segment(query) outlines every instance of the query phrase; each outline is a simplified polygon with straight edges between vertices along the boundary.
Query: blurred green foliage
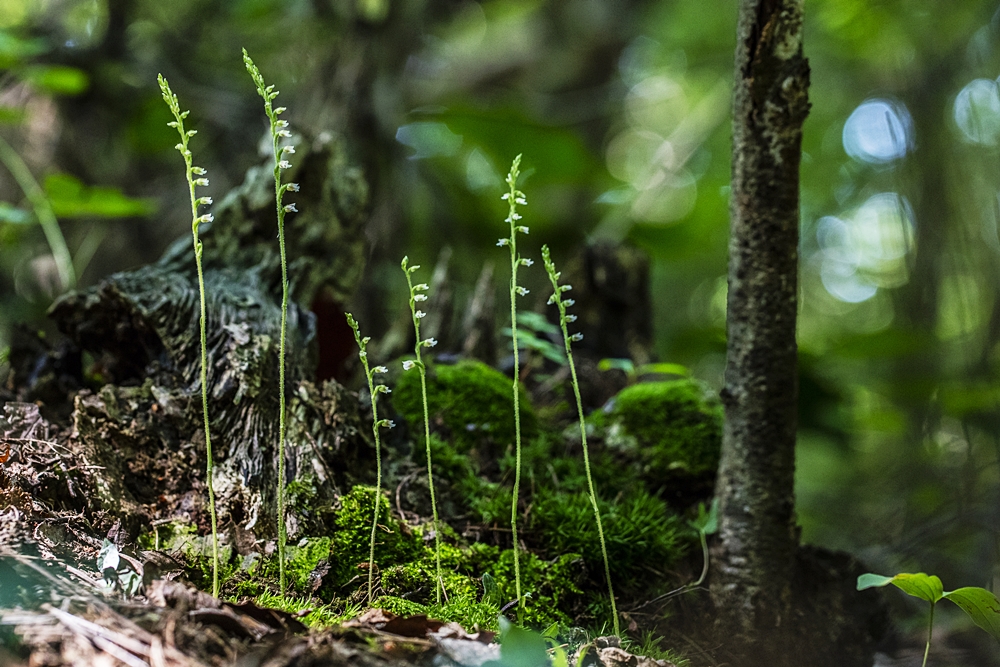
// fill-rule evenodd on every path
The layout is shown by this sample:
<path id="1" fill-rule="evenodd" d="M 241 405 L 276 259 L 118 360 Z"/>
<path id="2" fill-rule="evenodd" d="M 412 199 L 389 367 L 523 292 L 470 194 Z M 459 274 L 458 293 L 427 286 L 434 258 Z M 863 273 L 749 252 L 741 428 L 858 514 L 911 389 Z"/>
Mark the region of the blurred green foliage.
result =
<path id="1" fill-rule="evenodd" d="M 217 198 L 242 179 L 263 133 L 254 92 L 241 75 L 240 46 L 250 49 L 289 99 L 292 127 L 334 127 L 349 134 L 376 193 L 371 254 L 359 307 L 377 337 L 406 307 L 396 268 L 403 254 L 425 263 L 450 244 L 456 299 L 465 299 L 484 263 L 503 261 L 494 241 L 505 232 L 500 194 L 502 169 L 520 151 L 532 205 L 524 220 L 533 229 L 522 254 L 547 242 L 561 265 L 584 242 L 601 238 L 636 244 L 650 255 L 657 356 L 716 388 L 723 385 L 730 150 L 729 102 L 736 0 L 713 3 L 591 0 L 496 0 L 454 3 L 304 0 L 132 1 L 0 2 L 0 132 L 16 147 L 52 200 L 71 251 L 96 253 L 80 283 L 154 259 L 187 224 L 154 74 L 164 72 L 191 105 Z M 800 348 L 802 396 L 797 495 L 804 540 L 856 551 L 880 572 L 924 567 L 961 584 L 994 585 L 1000 572 L 1000 204 L 1000 29 L 993 2 L 815 0 L 807 4 L 806 51 L 812 66 L 812 110 L 805 129 L 802 181 Z M 4 172 L 0 187 L 0 350 L 7 346 L 14 321 L 45 327 L 42 315 L 52 296 L 47 244 L 17 186 Z M 156 216 L 138 224 L 106 223 L 101 215 L 142 216 L 151 198 L 161 203 Z M 542 270 L 523 271 L 533 296 L 546 294 Z M 521 307 L 544 313 L 544 296 Z"/>

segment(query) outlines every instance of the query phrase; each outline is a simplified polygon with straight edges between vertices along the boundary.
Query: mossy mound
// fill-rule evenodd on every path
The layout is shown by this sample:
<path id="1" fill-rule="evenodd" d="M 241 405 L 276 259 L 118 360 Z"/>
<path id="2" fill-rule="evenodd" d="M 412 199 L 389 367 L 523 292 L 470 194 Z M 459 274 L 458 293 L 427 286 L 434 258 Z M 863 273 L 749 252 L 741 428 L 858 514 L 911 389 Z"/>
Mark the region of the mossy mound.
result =
<path id="1" fill-rule="evenodd" d="M 641 489 L 611 501 L 598 499 L 612 579 L 628 586 L 649 571 L 665 571 L 683 555 L 690 541 L 689 531 L 663 500 Z M 588 493 L 556 493 L 550 491 L 537 494 L 531 516 L 532 535 L 549 554 L 581 553 L 594 584 L 590 587 L 599 591 L 604 580 L 604 567 L 593 507 Z"/>
<path id="2" fill-rule="evenodd" d="M 479 361 L 465 360 L 452 365 L 435 364 L 428 367 L 427 392 L 432 429 L 453 444 L 456 450 L 463 454 L 479 448 L 481 457 L 493 457 L 515 441 L 512 380 L 497 370 Z M 423 414 L 419 372 L 411 371 L 402 374 L 393 392 L 393 404 L 415 432 L 422 432 Z M 531 438 L 537 430 L 536 416 L 522 387 L 520 399 L 520 411 L 522 438 Z M 494 447 L 483 447 L 489 443 Z"/>
<path id="3" fill-rule="evenodd" d="M 710 490 L 718 464 L 722 438 L 723 410 L 721 404 L 704 385 L 697 381 L 684 379 L 671 381 L 641 383 L 622 390 L 604 408 L 591 415 L 589 421 L 595 428 L 595 434 L 602 437 L 607 448 L 639 466 L 639 473 L 650 489 L 659 492 L 669 491 L 670 485 L 680 485 L 667 495 L 674 496 L 682 492 L 688 505 Z"/>
<path id="4" fill-rule="evenodd" d="M 340 507 L 334 520 L 335 530 L 330 545 L 331 561 L 329 574 L 325 584 L 340 589 L 360 575 L 367 576 L 373 514 L 376 495 L 374 486 L 356 485 L 340 499 Z M 388 498 L 383 494 L 378 494 L 379 514 L 375 543 L 375 562 L 380 569 L 417 560 L 423 554 L 424 548 L 419 537 L 405 525 L 392 516 Z"/>

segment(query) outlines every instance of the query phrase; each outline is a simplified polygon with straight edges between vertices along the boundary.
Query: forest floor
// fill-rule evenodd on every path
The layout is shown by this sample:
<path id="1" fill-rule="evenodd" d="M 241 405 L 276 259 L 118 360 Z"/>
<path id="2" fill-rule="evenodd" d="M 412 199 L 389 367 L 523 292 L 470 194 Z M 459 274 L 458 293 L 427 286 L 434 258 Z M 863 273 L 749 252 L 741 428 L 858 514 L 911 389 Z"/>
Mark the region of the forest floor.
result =
<path id="1" fill-rule="evenodd" d="M 497 448 L 508 412 L 489 413 L 503 399 L 494 390 L 510 380 L 482 364 L 440 364 L 431 382 L 438 396 L 455 389 L 467 397 L 472 382 L 483 403 L 469 406 L 474 419 L 446 400 L 432 409 L 438 500 L 445 600 L 434 602 L 434 533 L 426 481 L 426 455 L 406 423 L 419 423 L 411 378 L 393 377 L 393 402 L 384 408 L 401 426 L 385 444 L 383 493 L 371 489 L 372 443 L 356 428 L 354 446 L 317 438 L 318 464 L 294 473 L 288 593 L 278 595 L 273 534 L 252 535 L 232 498 L 221 496 L 223 559 L 220 598 L 211 597 L 210 532 L 200 475 L 204 461 L 191 437 L 165 437 L 171 423 L 197 433 L 198 405 L 178 407 L 179 397 L 153 384 L 76 390 L 59 402 L 7 400 L 0 421 L 0 662 L 17 667 L 87 665 L 172 666 L 401 665 L 536 667 L 540 664 L 617 667 L 715 666 L 727 664 L 711 631 L 712 613 L 706 585 L 697 585 L 704 561 L 694 527 L 709 502 L 722 420 L 717 406 L 696 382 L 681 380 L 589 387 L 599 408 L 589 422 L 595 483 L 598 489 L 624 641 L 611 636 L 606 581 L 576 441 L 556 375 L 532 388 L 524 416 L 526 481 L 521 502 L 521 562 L 527 598 L 522 620 L 537 633 L 515 631 L 498 644 L 498 616 L 516 617 L 509 517 L 512 452 Z M 808 613 L 828 607 L 850 621 L 840 643 L 868 643 L 885 632 L 885 615 L 852 591 L 855 560 L 807 547 L 801 558 Z M 979 643 L 953 633 L 938 639 L 930 665 L 994 665 Z M 351 399 L 337 404 L 344 423 L 362 423 L 371 410 L 356 394 L 330 383 L 319 390 L 303 385 L 300 396 Z M 883 667 L 921 664 L 922 630 L 917 628 L 895 641 L 894 657 L 879 652 L 871 663 Z M 372 600 L 366 594 L 371 514 L 376 496 L 381 509 Z M 802 613 L 802 634 L 832 633 L 825 615 Z M 665 415 L 666 422 L 649 423 L 648 414 Z M 318 470 L 341 469 L 322 480 Z M 686 437 L 690 450 L 672 448 Z"/>

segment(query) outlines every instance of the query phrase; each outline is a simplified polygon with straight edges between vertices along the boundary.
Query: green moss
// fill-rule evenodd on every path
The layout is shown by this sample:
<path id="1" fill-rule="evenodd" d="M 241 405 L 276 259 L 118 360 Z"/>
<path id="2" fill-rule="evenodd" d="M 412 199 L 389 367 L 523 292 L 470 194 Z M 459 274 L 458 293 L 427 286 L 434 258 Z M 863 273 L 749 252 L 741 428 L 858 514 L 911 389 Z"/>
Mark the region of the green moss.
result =
<path id="1" fill-rule="evenodd" d="M 368 563 L 372 516 L 374 511 L 375 493 L 374 486 L 356 485 L 340 499 L 340 506 L 334 521 L 335 529 L 330 549 L 331 554 L 329 580 L 336 588 L 342 587 L 355 577 L 363 574 Z M 379 528 L 376 533 L 375 558 L 376 566 L 383 570 L 391 566 L 417 560 L 424 547 L 410 530 L 391 516 L 388 499 L 383 495 L 379 495 L 380 508 L 379 515 Z"/>
<path id="2" fill-rule="evenodd" d="M 604 529 L 612 580 L 626 584 L 651 569 L 662 571 L 677 561 L 691 543 L 690 532 L 664 501 L 641 489 L 612 502 L 598 500 Z M 536 495 L 531 517 L 532 538 L 541 543 L 548 554 L 560 554 L 570 552 L 582 554 L 593 582 L 603 580 L 603 562 L 593 510 L 588 493 L 555 493 L 551 491 L 542 491 Z"/>
<path id="3" fill-rule="evenodd" d="M 453 365 L 433 365 L 428 368 L 427 386 L 429 407 L 432 425 L 442 425 L 447 431 L 446 437 L 451 440 L 458 452 L 464 453 L 477 448 L 482 449 L 485 442 L 504 448 L 515 441 L 511 379 L 484 363 L 472 360 L 465 360 Z M 414 428 L 424 422 L 419 377 L 417 373 L 403 373 L 393 393 L 393 405 Z M 522 432 L 527 438 L 536 431 L 536 419 L 523 387 L 520 401 Z"/>
<path id="4" fill-rule="evenodd" d="M 278 595 L 268 592 L 255 596 L 253 600 L 259 607 L 278 609 L 296 615 L 307 627 L 320 629 L 340 624 L 344 621 L 357 616 L 361 611 L 360 607 L 355 606 L 339 607 L 327 604 L 316 604 L 314 600 Z M 234 603 L 241 599 L 232 599 Z"/>
<path id="5" fill-rule="evenodd" d="M 393 566 L 382 571 L 381 586 L 387 596 L 405 596 L 408 600 L 427 605 L 435 599 L 434 578 L 436 567 L 433 550 L 425 548 L 420 560 Z M 463 568 L 464 558 L 461 550 L 452 545 L 442 543 L 442 577 L 445 591 L 448 598 L 455 597 L 474 598 L 478 593 L 478 585 L 473 577 L 458 572 L 456 568 Z"/>
<path id="6" fill-rule="evenodd" d="M 606 409 L 594 413 L 589 421 L 602 431 L 606 446 L 639 456 L 645 477 L 660 479 L 682 476 L 696 476 L 714 473 L 718 465 L 721 444 L 723 411 L 719 401 L 713 398 L 702 384 L 692 380 L 677 380 L 661 382 L 641 383 L 624 389 L 611 401 Z"/>
<path id="7" fill-rule="evenodd" d="M 525 625 L 538 628 L 547 627 L 552 624 L 569 625 L 584 599 L 582 586 L 586 577 L 581 556 L 575 553 L 567 553 L 545 561 L 532 552 L 520 552 L 521 589 L 527 594 L 522 620 Z M 495 580 L 504 604 L 515 599 L 514 550 L 504 550 L 488 570 Z"/>
<path id="8" fill-rule="evenodd" d="M 466 596 L 449 596 L 449 601 L 441 605 L 426 605 L 396 596 L 382 596 L 376 600 L 376 606 L 392 613 L 402 616 L 424 614 L 431 618 L 442 621 L 459 623 L 462 627 L 471 632 L 482 630 L 496 631 L 498 627 L 497 620 L 499 613 L 499 607 L 493 604 L 476 600 L 475 596 Z"/>
<path id="9" fill-rule="evenodd" d="M 326 537 L 318 538 L 304 538 L 295 546 L 290 545 L 286 547 L 286 575 L 287 581 L 296 591 L 303 593 L 309 590 L 309 576 L 321 562 L 330 559 L 331 538 Z"/>

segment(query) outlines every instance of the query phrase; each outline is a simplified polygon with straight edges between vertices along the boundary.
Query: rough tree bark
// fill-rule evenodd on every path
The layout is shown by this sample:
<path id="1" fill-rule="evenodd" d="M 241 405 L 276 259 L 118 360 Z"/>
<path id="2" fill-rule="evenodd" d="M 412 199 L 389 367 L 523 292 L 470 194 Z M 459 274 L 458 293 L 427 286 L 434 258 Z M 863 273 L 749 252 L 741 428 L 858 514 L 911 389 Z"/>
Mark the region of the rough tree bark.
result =
<path id="1" fill-rule="evenodd" d="M 799 207 L 799 171 L 803 122 L 808 114 L 809 65 L 802 52 L 803 0 L 741 0 L 739 11 L 735 65 L 727 365 L 722 397 L 727 415 L 716 491 L 719 502 L 719 544 L 711 589 L 718 616 L 720 637 L 724 637 L 735 664 L 784 664 L 788 645 L 793 577 L 798 541 L 794 518 L 794 455 L 797 402 L 797 355 L 796 334 Z"/>

